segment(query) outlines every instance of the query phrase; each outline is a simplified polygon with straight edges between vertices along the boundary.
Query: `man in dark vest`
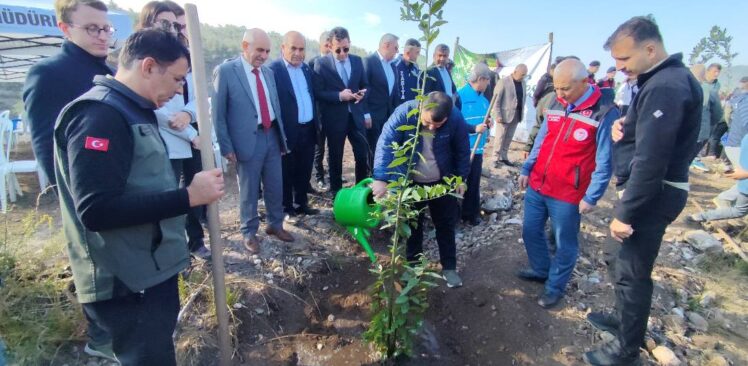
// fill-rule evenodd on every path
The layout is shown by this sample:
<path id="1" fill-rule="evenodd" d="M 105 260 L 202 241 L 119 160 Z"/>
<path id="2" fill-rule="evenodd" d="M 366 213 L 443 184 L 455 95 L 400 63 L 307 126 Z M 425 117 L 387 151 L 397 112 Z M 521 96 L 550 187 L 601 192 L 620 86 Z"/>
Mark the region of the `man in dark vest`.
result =
<path id="1" fill-rule="evenodd" d="M 107 17 L 107 8 L 104 2 L 96 0 L 59 0 L 54 3 L 59 28 L 65 36 L 60 53 L 41 61 L 30 68 L 26 78 L 22 95 L 25 111 L 24 120 L 30 127 L 32 147 L 36 158 L 50 184 L 55 185 L 53 149 L 53 133 L 55 120 L 64 106 L 91 88 L 94 76 L 113 73 L 105 62 L 107 56 L 109 39 L 114 31 Z M 83 351 L 90 355 L 112 359 L 111 338 L 106 332 L 88 318 L 84 311 L 88 321 L 87 335 L 89 339 Z"/>
<path id="2" fill-rule="evenodd" d="M 188 69 L 188 51 L 175 36 L 160 30 L 137 31 L 127 39 L 119 58 L 119 69 L 115 77 L 96 76 L 93 88 L 66 106 L 60 114 L 54 132 L 57 180 L 59 189 L 62 220 L 78 299 L 93 320 L 111 334 L 114 354 L 122 365 L 176 365 L 172 337 L 179 308 L 177 276 L 189 263 L 189 253 L 184 233 L 185 215 L 191 207 L 212 203 L 222 196 L 224 184 L 220 169 L 197 173 L 188 187 L 179 189 L 163 142 L 160 136 L 154 111 L 182 91 Z"/>
<path id="3" fill-rule="evenodd" d="M 522 189 L 526 188 L 523 229 L 523 237 L 530 266 L 519 271 L 518 275 L 521 279 L 545 283 L 545 288 L 538 301 L 539 305 L 545 308 L 554 307 L 562 298 L 567 284 L 574 269 L 578 255 L 578 238 L 581 215 L 591 211 L 605 192 L 612 173 L 610 128 L 620 114 L 612 102 L 603 98 L 599 88 L 587 82 L 587 73 L 583 63 L 574 59 L 567 59 L 558 64 L 554 72 L 553 81 L 557 96 L 544 111 L 545 119 L 536 138 L 534 146 L 522 169 L 518 184 Z M 551 257 L 544 229 L 547 219 L 551 218 L 557 251 Z"/>
<path id="4" fill-rule="evenodd" d="M 592 365 L 641 365 L 639 350 L 644 344 L 653 290 L 651 274 L 666 228 L 680 213 L 685 206 L 689 188 L 688 180 L 690 164 L 695 155 L 695 147 L 702 115 L 703 92 L 700 85 L 683 63 L 681 54 L 667 55 L 658 26 L 651 16 L 636 16 L 620 25 L 608 39 L 604 46 L 616 61 L 616 68 L 628 76 L 636 76 L 639 89 L 624 120 L 617 120 L 611 129 L 614 146 L 614 169 L 619 200 L 615 205 L 610 231 L 611 238 L 620 243 L 609 263 L 609 271 L 614 277 L 616 305 L 614 313 L 591 312 L 586 318 L 595 327 L 611 332 L 616 337 L 599 348 L 584 355 L 585 362 Z"/>

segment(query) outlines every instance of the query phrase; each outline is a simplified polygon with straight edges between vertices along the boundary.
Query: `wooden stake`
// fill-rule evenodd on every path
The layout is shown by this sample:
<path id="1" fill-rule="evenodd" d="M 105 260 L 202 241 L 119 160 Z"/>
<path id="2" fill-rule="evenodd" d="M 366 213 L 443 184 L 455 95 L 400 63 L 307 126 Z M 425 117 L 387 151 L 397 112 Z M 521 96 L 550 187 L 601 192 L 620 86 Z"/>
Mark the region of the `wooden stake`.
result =
<path id="1" fill-rule="evenodd" d="M 197 118 L 199 129 L 201 158 L 203 170 L 211 170 L 215 168 L 214 152 L 212 146 L 212 135 L 213 129 L 208 100 L 208 83 L 205 68 L 204 55 L 197 9 L 194 4 L 185 4 L 188 35 L 190 47 L 193 78 L 195 83 L 194 87 L 197 105 Z M 230 366 L 232 351 L 228 323 L 228 310 L 226 300 L 225 273 L 222 254 L 223 245 L 220 233 L 220 225 L 217 201 L 207 206 L 207 211 L 209 238 L 212 258 L 212 268 L 215 305 L 218 324 L 219 352 L 219 365 L 224 366 Z"/>
<path id="2" fill-rule="evenodd" d="M 483 133 L 490 130 L 486 129 L 478 134 L 476 141 L 471 149 L 470 160 L 471 164 L 473 159 Z M 493 108 L 495 104 L 496 100 L 496 94 L 495 92 L 492 96 L 491 103 L 490 101 L 489 107 L 483 120 L 482 123 L 486 122 L 490 116 L 491 111 Z"/>
<path id="3" fill-rule="evenodd" d="M 715 226 L 716 229 L 719 235 L 723 237 L 727 243 L 731 246 L 744 261 L 748 262 L 748 256 L 740 247 L 724 230 L 720 228 Z M 693 198 L 692 202 L 700 212 L 700 213 L 704 213 L 702 206 Z"/>

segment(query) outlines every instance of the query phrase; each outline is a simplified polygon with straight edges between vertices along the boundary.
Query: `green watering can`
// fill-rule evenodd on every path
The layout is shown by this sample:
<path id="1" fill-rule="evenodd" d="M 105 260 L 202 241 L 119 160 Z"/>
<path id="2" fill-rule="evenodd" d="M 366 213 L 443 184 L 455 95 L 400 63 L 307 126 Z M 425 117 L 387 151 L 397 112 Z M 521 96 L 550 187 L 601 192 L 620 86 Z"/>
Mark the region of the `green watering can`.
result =
<path id="1" fill-rule="evenodd" d="M 335 198 L 333 204 L 333 213 L 336 222 L 345 227 L 364 249 L 373 263 L 376 261 L 376 257 L 367 240 L 371 234 L 369 229 L 373 228 L 379 225 L 379 220 L 371 215 L 374 213 L 380 211 L 381 207 L 374 202 L 372 191 L 368 185 L 373 182 L 373 178 L 367 178 L 357 183 L 354 187 L 340 189 Z"/>

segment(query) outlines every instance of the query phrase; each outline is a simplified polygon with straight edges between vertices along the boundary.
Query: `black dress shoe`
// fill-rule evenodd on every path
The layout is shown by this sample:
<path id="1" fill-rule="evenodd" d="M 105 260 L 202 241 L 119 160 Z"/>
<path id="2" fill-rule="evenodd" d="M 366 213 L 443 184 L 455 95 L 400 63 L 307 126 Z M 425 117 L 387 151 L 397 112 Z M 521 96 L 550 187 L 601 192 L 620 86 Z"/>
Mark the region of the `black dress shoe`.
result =
<path id="1" fill-rule="evenodd" d="M 315 215 L 321 212 L 317 209 L 312 208 L 308 206 L 301 206 L 295 209 L 296 213 L 297 214 L 302 215 L 300 214 L 309 215 Z"/>
<path id="2" fill-rule="evenodd" d="M 552 308 L 560 302 L 563 297 L 563 293 L 555 294 L 545 292 L 541 296 L 538 301 L 538 305 L 546 309 Z"/>
<path id="3" fill-rule="evenodd" d="M 520 270 L 516 273 L 517 277 L 523 280 L 541 283 L 545 283 L 548 277 L 544 277 L 536 273 L 536 272 L 529 268 L 525 268 Z"/>
<path id="4" fill-rule="evenodd" d="M 507 166 L 512 167 L 516 167 L 516 165 L 510 161 L 505 159 L 501 159 L 500 162 Z"/>
<path id="5" fill-rule="evenodd" d="M 624 354 L 617 339 L 612 340 L 612 341 L 605 343 L 599 348 L 595 350 L 587 352 L 583 355 L 583 359 L 587 364 L 597 366 L 641 366 L 641 360 L 637 351 L 631 354 Z"/>
<path id="6" fill-rule="evenodd" d="M 620 323 L 616 316 L 610 313 L 602 312 L 590 312 L 586 317 L 587 321 L 597 329 L 602 331 L 606 331 L 615 335 L 618 334 Z"/>
<path id="7" fill-rule="evenodd" d="M 463 221 L 467 224 L 471 226 L 477 226 L 481 224 L 482 222 L 482 220 L 477 216 L 473 217 L 467 217 L 463 218 Z"/>

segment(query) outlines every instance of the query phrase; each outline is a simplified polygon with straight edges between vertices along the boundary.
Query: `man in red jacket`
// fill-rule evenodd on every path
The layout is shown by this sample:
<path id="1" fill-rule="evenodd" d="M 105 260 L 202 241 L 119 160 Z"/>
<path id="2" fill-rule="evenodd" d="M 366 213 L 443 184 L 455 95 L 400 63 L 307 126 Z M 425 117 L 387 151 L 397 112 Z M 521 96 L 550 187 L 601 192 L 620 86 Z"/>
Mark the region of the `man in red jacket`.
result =
<path id="1" fill-rule="evenodd" d="M 581 215 L 592 210 L 604 193 L 612 174 L 610 129 L 614 120 L 621 116 L 611 100 L 603 98 L 599 88 L 587 82 L 587 72 L 583 63 L 574 59 L 566 59 L 556 67 L 553 78 L 557 99 L 549 105 L 532 151 L 522 168 L 519 184 L 522 189 L 526 188 L 523 229 L 523 236 L 530 266 L 519 271 L 518 275 L 521 279 L 545 283 L 545 288 L 538 301 L 539 305 L 545 308 L 552 308 L 562 299 L 564 291 L 575 265 L 578 254 L 578 238 Z M 550 255 L 544 229 L 545 224 L 550 216 L 557 247 L 554 257 Z"/>

